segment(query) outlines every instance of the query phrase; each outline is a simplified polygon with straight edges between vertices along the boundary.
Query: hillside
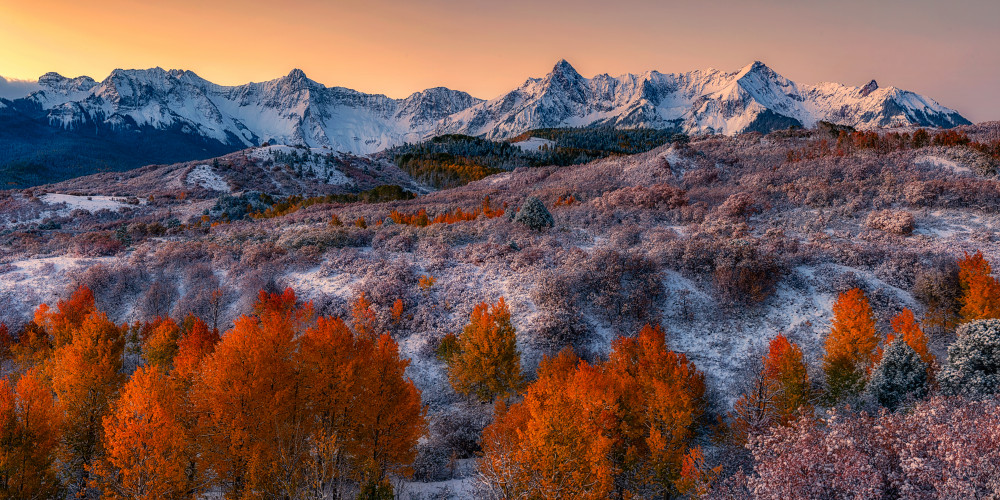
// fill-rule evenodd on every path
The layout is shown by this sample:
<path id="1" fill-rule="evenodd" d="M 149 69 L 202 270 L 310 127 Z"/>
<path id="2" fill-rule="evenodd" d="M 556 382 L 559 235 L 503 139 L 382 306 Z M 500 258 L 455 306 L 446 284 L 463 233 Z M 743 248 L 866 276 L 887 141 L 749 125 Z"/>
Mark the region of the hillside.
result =
<path id="1" fill-rule="evenodd" d="M 668 348 L 685 354 L 707 377 L 709 415 L 726 415 L 739 394 L 748 368 L 779 332 L 802 348 L 812 379 L 823 379 L 818 370 L 837 295 L 857 287 L 869 298 L 880 331 L 890 331 L 889 320 L 906 307 L 924 320 L 930 351 L 942 361 L 954 331 L 927 319 L 941 306 L 935 294 L 963 253 L 981 251 L 990 262 L 1000 260 L 1000 247 L 991 235 L 1000 227 L 999 126 L 987 124 L 938 133 L 838 133 L 825 129 L 701 137 L 628 156 L 613 156 L 580 165 L 516 167 L 449 190 L 425 191 L 392 164 L 313 150 L 277 147 L 251 149 L 209 161 L 147 167 L 122 174 L 101 174 L 29 190 L 4 192 L 0 201 L 4 228 L 0 234 L 0 320 L 17 332 L 40 302 L 52 303 L 83 284 L 94 292 L 97 306 L 117 322 L 132 322 L 163 315 L 213 317 L 223 330 L 252 308 L 260 289 L 276 293 L 288 287 L 323 315 L 349 317 L 352 302 L 362 293 L 370 301 L 377 329 L 390 332 L 429 411 L 430 435 L 419 451 L 417 483 L 398 486 L 416 492 L 449 485 L 469 489 L 471 482 L 419 483 L 447 479 L 445 457 L 472 458 L 479 448 L 475 437 L 491 417 L 491 406 L 471 403 L 452 389 L 438 352 L 443 338 L 463 329 L 476 303 L 508 303 L 524 374 L 531 380 L 542 358 L 570 345 L 583 359 L 604 360 L 617 336 L 633 337 L 644 324 L 663 324 Z M 509 217 L 530 195 L 541 200 L 554 217 L 554 227 L 535 232 Z M 393 194 L 378 185 L 401 185 L 421 196 Z"/>

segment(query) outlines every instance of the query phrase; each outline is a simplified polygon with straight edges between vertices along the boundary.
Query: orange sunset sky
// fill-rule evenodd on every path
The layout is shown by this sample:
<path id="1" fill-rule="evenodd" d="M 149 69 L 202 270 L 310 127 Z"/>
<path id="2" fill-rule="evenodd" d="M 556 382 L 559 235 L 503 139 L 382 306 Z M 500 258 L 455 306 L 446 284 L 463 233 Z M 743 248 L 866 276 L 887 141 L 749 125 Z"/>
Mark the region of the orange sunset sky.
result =
<path id="1" fill-rule="evenodd" d="M 33 0 L 0 0 L 0 76 L 32 80 L 51 70 L 67 76 L 89 75 L 101 81 L 112 69 L 156 67 L 190 69 L 208 80 L 227 85 L 278 78 L 297 66 L 315 81 L 398 97 L 435 85 L 464 90 L 478 97 L 491 98 L 522 83 L 526 77 L 544 75 L 559 58 L 566 58 L 584 75 L 649 71 L 675 72 L 710 67 L 733 71 L 758 58 L 788 78 L 804 83 L 833 81 L 860 86 L 871 79 L 927 95 L 977 121 L 1000 119 L 1000 27 L 1000 2 L 981 0 L 931 1 L 927 0 L 837 1 L 782 0 L 652 1 L 627 0 L 527 1 L 396 1 L 392 0 L 286 1 L 179 0 L 158 2 Z"/>

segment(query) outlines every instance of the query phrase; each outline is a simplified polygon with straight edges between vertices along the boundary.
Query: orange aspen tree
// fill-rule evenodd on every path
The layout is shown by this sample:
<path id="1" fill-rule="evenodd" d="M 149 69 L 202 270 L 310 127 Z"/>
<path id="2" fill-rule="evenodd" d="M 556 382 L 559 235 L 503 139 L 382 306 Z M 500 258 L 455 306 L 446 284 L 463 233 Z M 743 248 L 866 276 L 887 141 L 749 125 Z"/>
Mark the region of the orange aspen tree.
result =
<path id="1" fill-rule="evenodd" d="M 307 330 L 298 340 L 297 358 L 303 374 L 303 396 L 308 405 L 311 416 L 310 450 L 308 459 L 302 463 L 307 479 L 307 493 L 317 498 L 341 498 L 347 495 L 347 488 L 356 477 L 351 473 L 358 468 L 354 458 L 362 453 L 352 435 L 358 422 L 356 414 L 364 402 L 358 400 L 360 380 L 359 374 L 368 360 L 353 332 L 341 319 L 320 317 L 315 325 Z"/>
<path id="2" fill-rule="evenodd" d="M 167 370 L 171 367 L 178 350 L 178 341 L 180 337 L 180 327 L 169 317 L 158 322 L 153 328 L 143 345 L 143 357 L 145 362 L 149 365 L 161 367 L 162 369 Z"/>
<path id="3" fill-rule="evenodd" d="M 927 364 L 928 370 L 932 372 L 936 363 L 935 358 L 928 348 L 928 341 L 926 336 L 918 324 L 912 311 L 906 307 L 904 310 L 892 319 L 891 324 L 895 334 L 887 336 L 886 345 L 890 344 L 898 334 L 920 357 L 923 362 Z"/>
<path id="4" fill-rule="evenodd" d="M 218 332 L 210 330 L 205 322 L 198 318 L 190 316 L 184 323 L 190 325 L 177 341 L 177 352 L 173 360 L 174 369 L 173 374 L 177 377 L 190 381 L 199 370 L 203 358 L 212 353 L 220 339 Z"/>
<path id="5" fill-rule="evenodd" d="M 494 494 L 505 497 L 590 498 L 645 496 L 658 497 L 676 495 L 684 457 L 704 409 L 704 377 L 684 356 L 666 349 L 663 332 L 660 328 L 645 327 L 637 338 L 621 338 L 615 341 L 608 362 L 593 365 L 581 362 L 565 351 L 554 359 L 546 358 L 540 366 L 537 380 L 528 386 L 523 400 L 507 408 L 498 403 L 496 420 L 483 433 L 484 456 L 480 464 L 480 472 L 489 479 Z"/>
<path id="6" fill-rule="evenodd" d="M 68 300 L 61 300 L 57 302 L 57 310 L 53 311 L 47 304 L 41 304 L 35 312 L 34 322 L 45 330 L 51 337 L 53 346 L 57 348 L 69 343 L 73 340 L 73 331 L 80 326 L 89 315 L 96 310 L 94 296 L 90 289 L 85 286 L 80 286 L 71 296 Z"/>
<path id="7" fill-rule="evenodd" d="M 106 439 L 105 456 L 94 469 L 104 498 L 115 499 L 172 499 L 188 498 L 198 493 L 190 482 L 185 466 L 194 450 L 192 443 L 177 415 L 180 410 L 178 388 L 158 366 L 140 367 L 125 386 L 111 413 L 103 418 L 103 426 Z"/>
<path id="8" fill-rule="evenodd" d="M 845 396 L 857 394 L 863 389 L 868 373 L 877 360 L 879 341 L 876 329 L 876 322 L 867 298 L 860 289 L 855 288 L 840 295 L 833 307 L 834 316 L 831 332 L 826 339 L 823 367 L 827 380 L 828 396 L 831 402 L 839 401 Z"/>
<path id="9" fill-rule="evenodd" d="M 119 326 L 110 321 L 104 313 L 95 311 L 90 313 L 79 327 L 73 331 L 73 341 L 55 350 L 51 367 L 52 386 L 65 413 L 65 423 L 62 447 L 62 461 L 72 474 L 70 487 L 78 494 L 83 494 L 90 485 L 90 470 L 95 460 L 103 454 L 103 431 L 101 419 L 107 412 L 125 378 L 121 373 L 125 339 L 124 334 L 125 326 Z"/>
<path id="10" fill-rule="evenodd" d="M 761 369 L 749 382 L 744 392 L 735 403 L 733 429 L 737 442 L 744 443 L 753 435 L 757 435 L 778 424 L 786 424 L 799 415 L 801 408 L 809 407 L 809 380 L 801 349 L 796 344 L 789 342 L 782 333 L 770 341 L 767 354 L 762 357 Z"/>
<path id="11" fill-rule="evenodd" d="M 372 305 L 363 292 L 357 298 L 352 306 L 352 327 L 356 335 L 373 337 L 377 336 L 376 327 L 377 317 L 372 309 Z"/>
<path id="12" fill-rule="evenodd" d="M 464 329 L 458 339 L 457 352 L 451 357 L 449 365 L 449 378 L 455 391 L 466 396 L 472 395 L 485 402 L 492 401 L 497 397 L 508 395 L 517 391 L 521 383 L 520 355 L 516 345 L 516 332 L 510 321 L 510 311 L 502 297 L 495 305 L 481 303 L 475 306 L 470 316 L 470 322 Z"/>
<path id="13" fill-rule="evenodd" d="M 705 388 L 704 375 L 682 355 L 666 348 L 664 331 L 659 326 L 653 327 L 646 325 L 635 338 L 618 338 L 613 343 L 607 366 L 622 390 L 623 396 L 634 400 L 625 402 L 620 433 L 626 445 L 619 454 L 622 458 L 617 467 L 633 477 L 631 489 L 647 491 L 657 496 L 670 495 L 675 489 L 675 483 L 678 479 L 683 457 L 690 441 L 694 436 L 696 423 L 704 412 L 704 398 Z M 634 459 L 627 453 L 630 449 L 643 451 L 649 455 L 633 464 Z M 634 421 L 642 422 L 641 427 L 646 429 L 644 434 L 632 435 Z"/>
<path id="14" fill-rule="evenodd" d="M 200 434 L 208 438 L 204 446 L 208 465 L 217 476 L 219 482 L 229 498 L 294 496 L 301 473 L 297 466 L 305 460 L 302 393 L 299 372 L 293 361 L 294 339 L 312 317 L 311 305 L 296 306 L 295 294 L 287 290 L 283 295 L 261 293 L 254 317 L 242 316 L 203 361 L 193 396 L 198 412 L 204 415 Z"/>
<path id="15" fill-rule="evenodd" d="M 986 261 L 981 252 L 977 251 L 974 255 L 965 254 L 963 259 L 959 260 L 959 277 L 962 293 L 960 300 L 961 306 L 960 314 L 963 322 L 985 319 L 993 319 L 1000 318 L 1000 284 L 992 275 L 991 265 Z"/>
<path id="16" fill-rule="evenodd" d="M 408 475 L 412 472 L 407 466 L 415 460 L 417 440 L 426 432 L 425 409 L 422 405 L 420 392 L 411 380 L 404 375 L 409 360 L 399 358 L 398 345 L 387 333 L 376 339 L 361 338 L 359 342 L 371 344 L 361 351 L 370 353 L 370 357 L 364 361 L 359 376 L 354 432 L 355 448 L 360 451 L 357 455 L 362 491 L 377 492 L 392 492 L 387 479 L 387 474 Z"/>
<path id="17" fill-rule="evenodd" d="M 768 353 L 764 360 L 764 373 L 767 378 L 774 381 L 779 389 L 778 401 L 779 420 L 782 424 L 786 424 L 798 416 L 800 408 L 808 408 L 810 399 L 810 383 L 802 351 L 798 345 L 790 342 L 782 333 L 770 341 Z"/>
<path id="18" fill-rule="evenodd" d="M 58 496 L 60 486 L 55 465 L 57 447 L 61 437 L 62 413 L 50 390 L 44 383 L 37 369 L 32 369 L 21 376 L 13 388 L 7 379 L 0 379 L 0 495 L 4 498 L 53 498 Z"/>

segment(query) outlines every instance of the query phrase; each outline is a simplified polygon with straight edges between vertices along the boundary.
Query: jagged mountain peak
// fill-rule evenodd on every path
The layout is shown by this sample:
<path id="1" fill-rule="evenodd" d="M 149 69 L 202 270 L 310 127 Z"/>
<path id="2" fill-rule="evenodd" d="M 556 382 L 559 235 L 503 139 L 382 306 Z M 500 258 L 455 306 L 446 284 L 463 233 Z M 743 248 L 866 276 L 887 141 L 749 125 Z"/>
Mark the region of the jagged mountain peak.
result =
<path id="1" fill-rule="evenodd" d="M 565 59 L 561 59 L 555 63 L 551 72 L 552 73 L 567 73 L 578 74 L 574 67 Z"/>
<path id="2" fill-rule="evenodd" d="M 875 79 L 873 79 L 861 88 L 860 93 L 862 97 L 866 97 L 879 88 L 879 87 Z"/>
<path id="3" fill-rule="evenodd" d="M 756 60 L 746 65 L 738 71 L 738 77 L 747 74 L 757 72 L 774 73 L 766 64 L 758 60 Z"/>
<path id="4" fill-rule="evenodd" d="M 305 82 L 310 81 L 303 70 L 297 68 L 293 68 L 282 80 L 300 82 Z"/>

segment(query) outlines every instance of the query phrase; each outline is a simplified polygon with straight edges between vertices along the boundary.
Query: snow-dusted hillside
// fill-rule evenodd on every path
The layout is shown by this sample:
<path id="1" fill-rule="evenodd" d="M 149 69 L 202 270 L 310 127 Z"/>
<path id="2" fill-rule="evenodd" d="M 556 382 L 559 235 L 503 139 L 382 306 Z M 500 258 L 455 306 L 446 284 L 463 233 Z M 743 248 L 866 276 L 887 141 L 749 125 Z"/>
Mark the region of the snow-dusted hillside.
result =
<path id="1" fill-rule="evenodd" d="M 528 79 L 522 86 L 487 102 L 463 92 L 442 88 L 429 89 L 399 100 L 340 87 L 327 87 L 308 78 L 298 69 L 279 79 L 230 87 L 213 84 L 190 71 L 155 68 L 146 70 L 116 70 L 100 83 L 86 76 L 69 79 L 53 72 L 42 76 L 38 82 L 11 87 L 5 106 L 65 131 L 169 131 L 238 149 L 267 143 L 325 147 L 356 154 L 370 154 L 407 141 L 413 142 L 443 133 L 460 133 L 504 140 L 535 128 L 596 126 L 674 128 L 691 134 L 714 133 L 730 135 L 753 130 L 764 132 L 793 125 L 810 126 L 820 119 L 861 128 L 896 126 L 952 126 L 969 123 L 960 114 L 928 98 L 892 87 L 881 88 L 873 81 L 861 88 L 837 84 L 801 85 L 786 79 L 758 61 L 732 73 L 712 69 L 673 74 L 650 72 L 613 77 L 605 74 L 585 79 L 567 61 L 560 61 L 546 77 Z M 11 114 L 0 116 L 0 125 L 17 117 Z M 12 86 L 5 80 L 2 89 Z"/>

